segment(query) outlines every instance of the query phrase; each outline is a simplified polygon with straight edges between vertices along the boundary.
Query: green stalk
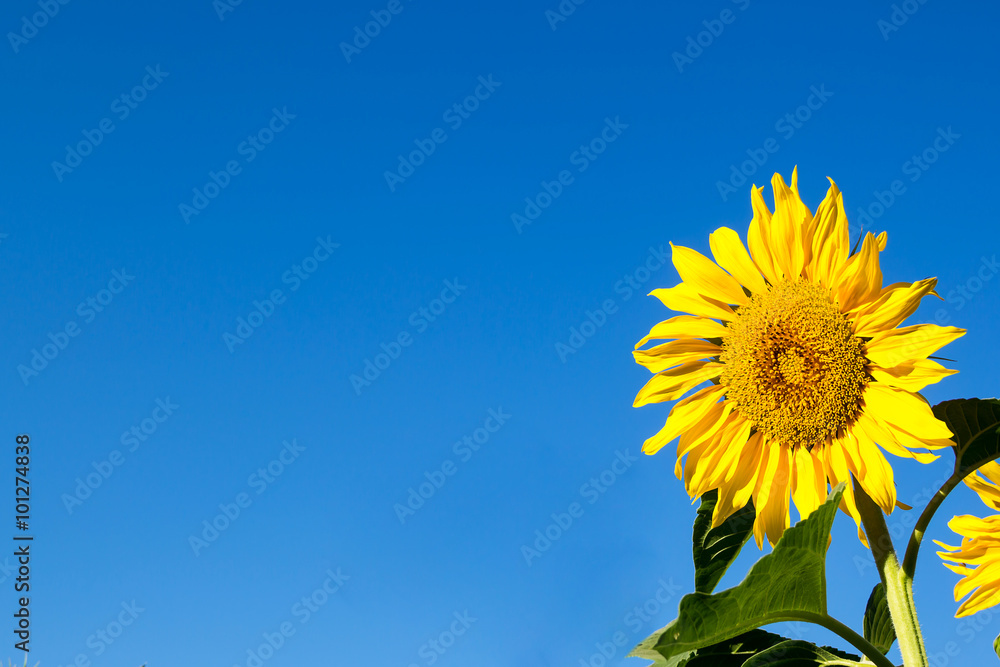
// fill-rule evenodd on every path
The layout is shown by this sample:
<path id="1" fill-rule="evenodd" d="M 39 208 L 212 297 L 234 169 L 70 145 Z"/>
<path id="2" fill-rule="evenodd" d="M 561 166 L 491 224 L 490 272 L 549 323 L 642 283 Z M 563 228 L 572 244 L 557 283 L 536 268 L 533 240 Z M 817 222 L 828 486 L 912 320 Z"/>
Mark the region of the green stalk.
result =
<path id="1" fill-rule="evenodd" d="M 826 614 L 814 614 L 806 612 L 796 612 L 796 616 L 802 620 L 822 626 L 838 635 L 850 643 L 879 667 L 895 667 L 891 661 L 862 636 L 838 620 Z"/>
<path id="2" fill-rule="evenodd" d="M 961 481 L 966 476 L 956 472 L 947 480 L 928 503 L 922 512 L 911 534 L 902 565 L 903 572 L 912 580 L 915 575 L 916 562 L 923 535 L 936 511 L 948 495 Z"/>
<path id="3" fill-rule="evenodd" d="M 956 460 L 954 472 L 942 485 L 923 510 L 911 534 L 902 564 L 902 569 L 910 579 L 914 578 L 918 553 L 926 529 L 937 510 L 950 493 L 968 476 L 997 457 L 990 457 L 980 461 L 977 465 L 963 464 L 963 457 L 968 445 L 956 448 Z"/>
<path id="4" fill-rule="evenodd" d="M 905 667 L 928 667 L 929 664 L 916 612 L 913 596 L 912 579 L 899 566 L 894 553 L 887 560 L 885 574 L 887 600 Z"/>
<path id="5" fill-rule="evenodd" d="M 853 484 L 856 504 L 864 526 L 866 535 L 886 590 L 887 602 L 905 667 L 929 667 L 914 603 L 911 578 L 899 565 L 881 509 L 868 495 L 855 478 Z"/>

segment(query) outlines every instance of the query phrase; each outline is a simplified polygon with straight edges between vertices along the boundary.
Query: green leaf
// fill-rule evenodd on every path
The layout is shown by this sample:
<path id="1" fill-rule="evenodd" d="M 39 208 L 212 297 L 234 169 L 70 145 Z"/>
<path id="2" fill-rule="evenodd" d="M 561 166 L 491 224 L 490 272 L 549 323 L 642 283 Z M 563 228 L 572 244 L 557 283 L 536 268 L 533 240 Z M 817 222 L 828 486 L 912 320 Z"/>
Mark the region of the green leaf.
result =
<path id="1" fill-rule="evenodd" d="M 657 654 L 651 667 L 742 667 L 746 660 L 766 649 L 785 641 L 784 637 L 761 630 L 752 630 L 719 643 L 683 653 L 666 660 Z"/>
<path id="2" fill-rule="evenodd" d="M 751 535 L 756 515 L 752 501 L 717 527 L 712 529 L 712 516 L 717 500 L 718 490 L 712 490 L 701 496 L 701 503 L 693 526 L 693 556 L 695 568 L 695 592 L 711 593 Z"/>
<path id="3" fill-rule="evenodd" d="M 808 642 L 789 640 L 779 635 L 757 629 L 719 643 L 688 652 L 670 659 L 659 657 L 649 667 L 814 667 L 830 665 L 854 667 L 871 664 L 859 662 L 860 657 L 829 647 L 818 647 Z"/>
<path id="4" fill-rule="evenodd" d="M 1000 635 L 998 635 L 993 644 L 994 648 L 995 651 L 998 656 L 999 659 L 1000 657 Z"/>
<path id="5" fill-rule="evenodd" d="M 660 657 L 669 659 L 689 651 L 712 645 L 770 623 L 792 620 L 807 620 L 826 615 L 825 559 L 831 527 L 845 486 L 841 482 L 824 503 L 807 518 L 785 531 L 772 553 L 764 556 L 750 569 L 746 578 L 737 586 L 715 594 L 696 592 L 684 596 L 680 603 L 678 618 L 640 643 L 629 655 L 654 660 Z"/>
<path id="6" fill-rule="evenodd" d="M 869 598 L 864 615 L 863 628 L 863 636 L 881 652 L 887 654 L 895 640 L 896 636 L 887 600 L 884 584 L 879 582 L 874 588 Z"/>
<path id="7" fill-rule="evenodd" d="M 956 472 L 964 475 L 988 462 L 1000 457 L 1000 402 L 996 399 L 974 399 L 958 399 L 945 401 L 933 407 L 933 412 L 940 420 L 944 421 L 955 435 Z"/>
<path id="8" fill-rule="evenodd" d="M 829 647 L 818 647 L 808 642 L 796 640 L 789 640 L 776 645 L 756 655 L 745 662 L 742 667 L 861 667 L 860 657 L 845 653 Z"/>

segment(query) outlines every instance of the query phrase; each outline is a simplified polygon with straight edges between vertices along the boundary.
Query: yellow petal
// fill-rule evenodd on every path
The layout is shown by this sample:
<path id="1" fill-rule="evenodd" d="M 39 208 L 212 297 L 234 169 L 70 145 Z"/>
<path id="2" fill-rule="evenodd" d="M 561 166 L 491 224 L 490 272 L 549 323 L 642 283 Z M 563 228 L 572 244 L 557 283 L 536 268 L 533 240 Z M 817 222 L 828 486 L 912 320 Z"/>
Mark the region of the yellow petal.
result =
<path id="1" fill-rule="evenodd" d="M 726 427 L 732 415 L 733 405 L 732 401 L 725 401 L 713 405 L 703 418 L 693 427 L 681 433 L 677 449 L 677 456 L 680 460 L 684 455 L 702 448 L 720 431 Z"/>
<path id="2" fill-rule="evenodd" d="M 985 479 L 979 475 L 979 470 L 964 478 L 965 484 L 975 491 L 982 501 L 988 506 L 995 510 L 1000 511 L 1000 488 L 997 484 Z"/>
<path id="3" fill-rule="evenodd" d="M 950 551 L 956 551 L 960 549 L 960 547 L 955 547 L 947 545 L 935 539 L 933 542 L 939 546 Z M 951 555 L 946 553 L 940 552 L 936 552 L 942 557 Z"/>
<path id="4" fill-rule="evenodd" d="M 854 317 L 855 334 L 864 337 L 872 337 L 887 330 L 895 328 L 916 310 L 922 298 L 933 291 L 937 280 L 932 278 L 918 281 L 909 285 L 897 286 L 884 290 L 878 299 Z"/>
<path id="5" fill-rule="evenodd" d="M 843 204 L 843 197 L 833 180 L 830 178 L 830 187 L 823 201 L 818 208 L 814 217 L 815 231 L 812 238 L 811 259 L 812 272 L 811 277 L 827 287 L 831 286 L 837 269 L 846 262 L 850 250 L 849 227 Z"/>
<path id="6" fill-rule="evenodd" d="M 919 438 L 910 433 L 906 429 L 892 424 L 888 422 L 875 413 L 869 412 L 866 414 L 894 439 L 900 445 L 909 449 L 927 449 L 932 450 L 948 448 L 952 447 L 954 443 L 950 439 L 944 438 L 937 439 L 929 438 Z"/>
<path id="7" fill-rule="evenodd" d="M 701 390 L 690 396 L 676 403 L 671 410 L 663 428 L 655 435 L 645 441 L 642 448 L 645 453 L 650 455 L 654 454 L 685 431 L 691 429 L 711 411 L 721 397 L 725 394 L 726 388 L 721 385 L 715 385 Z"/>
<path id="8" fill-rule="evenodd" d="M 691 286 L 700 294 L 723 303 L 745 305 L 749 301 L 739 282 L 711 260 L 695 250 L 682 246 L 676 246 L 671 243 L 672 251 L 672 260 L 683 282 Z"/>
<path id="9" fill-rule="evenodd" d="M 975 602 L 971 599 L 962 604 L 956 614 L 956 618 L 960 618 L 974 615 L 986 609 L 996 605 L 1000 601 L 994 591 L 991 597 Z"/>
<path id="10" fill-rule="evenodd" d="M 833 438 L 824 448 L 823 453 L 824 468 L 831 485 L 835 486 L 841 482 L 845 482 L 846 486 L 841 500 L 840 509 L 855 521 L 857 528 L 859 540 L 867 547 L 869 546 L 864 531 L 860 513 L 857 509 L 854 494 L 854 481 L 847 455 L 844 437 Z"/>
<path id="11" fill-rule="evenodd" d="M 655 373 L 686 362 L 713 357 L 720 355 L 722 350 L 718 345 L 701 339 L 681 339 L 653 347 L 647 350 L 638 350 L 633 352 L 636 362 L 646 367 L 651 371 Z"/>
<path id="12" fill-rule="evenodd" d="M 765 535 L 773 547 L 789 523 L 788 507 L 789 497 L 788 485 L 789 481 L 789 453 L 787 447 L 773 442 L 769 447 L 767 464 L 764 475 L 759 476 L 754 496 L 757 517 L 754 528 L 754 533 L 758 546 L 762 546 L 762 540 Z"/>
<path id="13" fill-rule="evenodd" d="M 713 320 L 689 315 L 681 315 L 666 320 L 655 325 L 647 335 L 636 344 L 636 350 L 650 340 L 676 339 L 687 338 L 717 338 L 727 336 L 728 328 Z"/>
<path id="14" fill-rule="evenodd" d="M 880 450 L 862 429 L 852 429 L 850 436 L 855 439 L 860 456 L 858 461 L 860 469 L 856 475 L 858 481 L 866 492 L 882 509 L 886 514 L 890 514 L 896 506 L 896 493 L 893 470 Z"/>
<path id="15" fill-rule="evenodd" d="M 691 313 L 698 316 L 729 321 L 734 318 L 734 311 L 727 304 L 707 296 L 698 293 L 696 289 L 687 283 L 681 283 L 672 288 L 663 288 L 654 290 L 649 294 L 656 297 L 669 309 L 679 312 Z"/>
<path id="16" fill-rule="evenodd" d="M 972 596 L 967 602 L 973 605 L 984 595 L 990 595 L 1000 582 L 1000 570 L 992 566 L 995 558 L 986 566 L 976 568 L 967 574 L 964 579 L 955 586 L 955 595 L 958 599 L 970 593 L 979 588 L 979 593 Z"/>
<path id="17" fill-rule="evenodd" d="M 880 420 L 904 429 L 920 438 L 937 439 L 951 438 L 953 435 L 946 425 L 934 416 L 929 405 L 918 395 L 904 390 L 896 389 L 877 383 L 872 383 L 865 389 L 864 400 L 868 410 Z"/>
<path id="18" fill-rule="evenodd" d="M 1000 485 L 1000 462 L 994 460 L 979 467 L 976 472 L 989 480 L 996 485 Z"/>
<path id="19" fill-rule="evenodd" d="M 724 436 L 728 443 L 728 451 L 727 456 L 720 460 L 720 466 L 725 469 L 724 481 L 727 485 L 731 484 L 736 475 L 738 468 L 744 464 L 743 458 L 750 435 L 754 425 L 751 421 L 740 418 L 736 423 L 732 425 L 725 431 Z"/>
<path id="20" fill-rule="evenodd" d="M 758 293 L 767 291 L 767 285 L 742 242 L 737 232 L 727 227 L 721 227 L 710 235 L 710 246 L 716 262 L 753 293 Z"/>
<path id="21" fill-rule="evenodd" d="M 768 282 L 775 285 L 781 277 L 775 267 L 770 248 L 770 232 L 772 215 L 763 199 L 761 188 L 754 186 L 751 191 L 751 201 L 753 216 L 748 231 L 748 246 L 754 262 Z"/>
<path id="22" fill-rule="evenodd" d="M 884 369 L 877 367 L 872 367 L 870 372 L 875 381 L 912 392 L 917 392 L 929 385 L 938 382 L 946 377 L 957 373 L 958 371 L 948 369 L 933 361 L 924 359 L 901 364 L 892 368 Z"/>
<path id="23" fill-rule="evenodd" d="M 765 448 L 766 442 L 762 433 L 756 431 L 747 439 L 746 458 L 746 476 L 734 478 L 733 485 L 733 502 L 736 507 L 743 507 L 751 498 L 756 487 L 756 482 L 765 464 L 766 452 Z"/>
<path id="24" fill-rule="evenodd" d="M 799 236 L 803 253 L 803 267 L 800 271 L 800 275 L 812 261 L 812 252 L 811 239 L 815 236 L 815 232 L 818 222 L 812 212 L 803 203 L 798 189 L 797 178 L 797 165 L 793 170 L 791 179 L 790 188 L 794 195 L 797 205 L 801 207 L 802 220 Z"/>
<path id="25" fill-rule="evenodd" d="M 634 408 L 654 402 L 664 402 L 674 400 L 697 385 L 719 375 L 724 365 L 702 361 L 694 361 L 659 373 L 653 376 L 639 392 L 634 400 Z"/>
<path id="26" fill-rule="evenodd" d="M 718 458 L 722 455 L 724 448 L 720 447 L 725 427 L 718 430 L 700 447 L 689 454 L 685 462 L 683 479 L 685 484 L 685 488 L 690 497 L 697 498 L 709 490 L 716 487 L 715 479 L 719 474 L 717 463 Z"/>
<path id="27" fill-rule="evenodd" d="M 888 452 L 897 456 L 914 459 L 921 463 L 930 463 L 941 457 L 928 452 L 914 451 L 905 447 L 895 436 L 896 431 L 884 428 L 867 413 L 863 412 L 857 416 L 854 428 L 863 430 L 871 440 L 875 442 Z M 900 506 L 898 500 L 896 506 Z M 908 505 L 903 509 L 909 509 Z"/>
<path id="28" fill-rule="evenodd" d="M 774 215 L 771 220 L 771 253 L 775 260 L 775 267 L 782 272 L 787 280 L 794 280 L 800 276 L 805 265 L 805 251 L 802 241 L 802 234 L 804 226 L 812 223 L 813 215 L 799 197 L 798 188 L 798 169 L 792 171 L 792 183 L 796 189 L 789 188 L 778 173 L 771 178 L 771 187 L 774 191 Z"/>
<path id="29" fill-rule="evenodd" d="M 866 357 L 883 368 L 890 368 L 911 360 L 924 359 L 946 345 L 967 333 L 964 329 L 939 326 L 935 324 L 922 324 L 898 328 L 875 335 L 866 345 Z"/>
<path id="30" fill-rule="evenodd" d="M 740 455 L 740 465 L 736 467 L 736 472 L 731 481 L 720 488 L 716 507 L 713 513 L 713 527 L 717 527 L 732 514 L 745 506 L 753 493 L 761 464 L 763 436 L 759 431 L 748 438 Z"/>
<path id="31" fill-rule="evenodd" d="M 842 312 L 852 310 L 861 305 L 875 300 L 880 294 L 882 287 L 882 275 L 879 262 L 879 255 L 875 238 L 871 233 L 867 233 L 861 248 L 859 252 L 848 259 L 834 279 L 836 293 Z"/>
<path id="32" fill-rule="evenodd" d="M 693 497 L 700 496 L 709 490 L 722 486 L 728 476 L 727 471 L 734 467 L 744 449 L 750 428 L 750 423 L 735 413 L 725 425 L 706 445 L 698 456 L 698 464 L 693 467 L 692 474 L 686 476 L 688 493 Z"/>
<path id="33" fill-rule="evenodd" d="M 813 454 L 802 447 L 798 447 L 792 458 L 792 481 L 791 492 L 794 503 L 802 519 L 806 518 L 825 501 L 827 493 L 826 480 L 821 463 L 817 461 Z"/>
<path id="34" fill-rule="evenodd" d="M 971 515 L 959 515 L 952 518 L 948 523 L 948 527 L 955 532 L 966 537 L 994 536 L 996 531 L 996 520 L 1000 518 L 995 516 L 984 519 Z M 968 548 L 963 543 L 963 558 L 968 562 L 974 562 L 972 550 Z"/>

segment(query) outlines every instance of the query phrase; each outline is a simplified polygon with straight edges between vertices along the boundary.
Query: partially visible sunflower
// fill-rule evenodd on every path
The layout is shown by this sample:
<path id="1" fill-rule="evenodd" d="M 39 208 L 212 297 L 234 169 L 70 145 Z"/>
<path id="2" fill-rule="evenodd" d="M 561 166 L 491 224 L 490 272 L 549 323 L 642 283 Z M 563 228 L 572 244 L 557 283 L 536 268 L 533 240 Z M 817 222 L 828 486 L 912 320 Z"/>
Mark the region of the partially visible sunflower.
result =
<path id="1" fill-rule="evenodd" d="M 963 536 L 961 547 L 953 547 L 935 540 L 937 544 L 948 551 L 938 552 L 949 569 L 964 576 L 955 586 L 954 593 L 956 602 L 971 592 L 971 596 L 959 606 L 956 617 L 968 616 L 1000 603 L 1000 514 L 981 519 L 970 515 L 955 516 L 947 525 L 955 532 Z M 1000 463 L 990 462 L 965 479 L 966 484 L 975 490 L 986 505 L 1000 512 Z"/>
<path id="2" fill-rule="evenodd" d="M 712 489 L 720 490 L 713 520 L 716 526 L 752 499 L 758 513 L 753 532 L 759 548 L 765 536 L 773 545 L 789 524 L 789 495 L 803 518 L 825 501 L 829 485 L 848 482 L 841 508 L 853 517 L 864 540 L 854 496 L 852 476 L 887 514 L 897 505 L 893 471 L 882 451 L 928 463 L 938 457 L 925 450 L 946 447 L 952 434 L 917 391 L 954 373 L 927 357 L 965 333 L 963 329 L 927 324 L 895 328 L 916 310 L 922 297 L 934 293 L 935 278 L 883 286 L 878 254 L 885 248 L 886 234 L 866 234 L 858 252 L 851 254 L 848 224 L 841 194 L 834 182 L 814 215 L 801 200 L 797 188 L 797 171 L 793 171 L 789 188 L 778 173 L 771 179 L 776 208 L 772 215 L 756 185 L 750 193 L 753 216 L 748 233 L 749 254 L 736 231 L 722 227 L 709 236 L 714 261 L 687 247 L 673 246 L 673 262 L 683 282 L 675 287 L 651 291 L 670 310 L 687 313 L 659 323 L 636 345 L 635 360 L 656 374 L 639 392 L 633 405 L 673 401 L 707 381 L 712 384 L 675 403 L 663 428 L 644 443 L 643 450 L 651 455 L 679 436 L 676 471 L 693 499 Z M 637 349 L 652 339 L 672 341 L 642 350 Z"/>

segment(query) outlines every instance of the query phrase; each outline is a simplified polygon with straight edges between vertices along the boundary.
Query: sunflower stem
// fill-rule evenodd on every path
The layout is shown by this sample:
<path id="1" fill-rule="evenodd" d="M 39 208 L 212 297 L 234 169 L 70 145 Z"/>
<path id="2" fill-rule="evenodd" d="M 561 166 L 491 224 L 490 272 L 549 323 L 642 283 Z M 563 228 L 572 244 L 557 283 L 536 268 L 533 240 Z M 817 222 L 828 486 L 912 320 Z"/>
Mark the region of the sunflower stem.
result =
<path id="1" fill-rule="evenodd" d="M 885 572 L 885 564 L 890 554 L 895 558 L 895 550 L 880 507 L 875 503 L 862 487 L 856 478 L 853 478 L 853 492 L 857 508 L 861 518 L 867 540 L 883 584 L 888 588 L 889 584 Z"/>
<path id="2" fill-rule="evenodd" d="M 916 612 L 913 596 L 912 580 L 899 565 L 894 553 L 887 558 L 885 565 L 884 579 L 888 582 L 886 586 L 887 600 L 905 667 L 928 667 L 929 664 Z"/>
<path id="3" fill-rule="evenodd" d="M 892 662 L 865 638 L 843 623 L 827 614 L 802 614 L 803 619 L 824 627 L 847 641 L 860 651 L 879 667 L 895 667 Z"/>
<path id="4" fill-rule="evenodd" d="M 928 667 L 928 661 L 917 617 L 913 596 L 912 579 L 899 565 L 881 508 L 875 503 L 854 478 L 853 489 L 856 503 L 873 556 L 886 589 L 887 601 L 905 667 Z"/>
<path id="5" fill-rule="evenodd" d="M 944 500 L 965 476 L 956 472 L 946 481 L 928 503 L 922 512 L 911 534 L 901 568 L 908 578 L 914 579 L 918 553 L 924 533 L 935 513 Z"/>

